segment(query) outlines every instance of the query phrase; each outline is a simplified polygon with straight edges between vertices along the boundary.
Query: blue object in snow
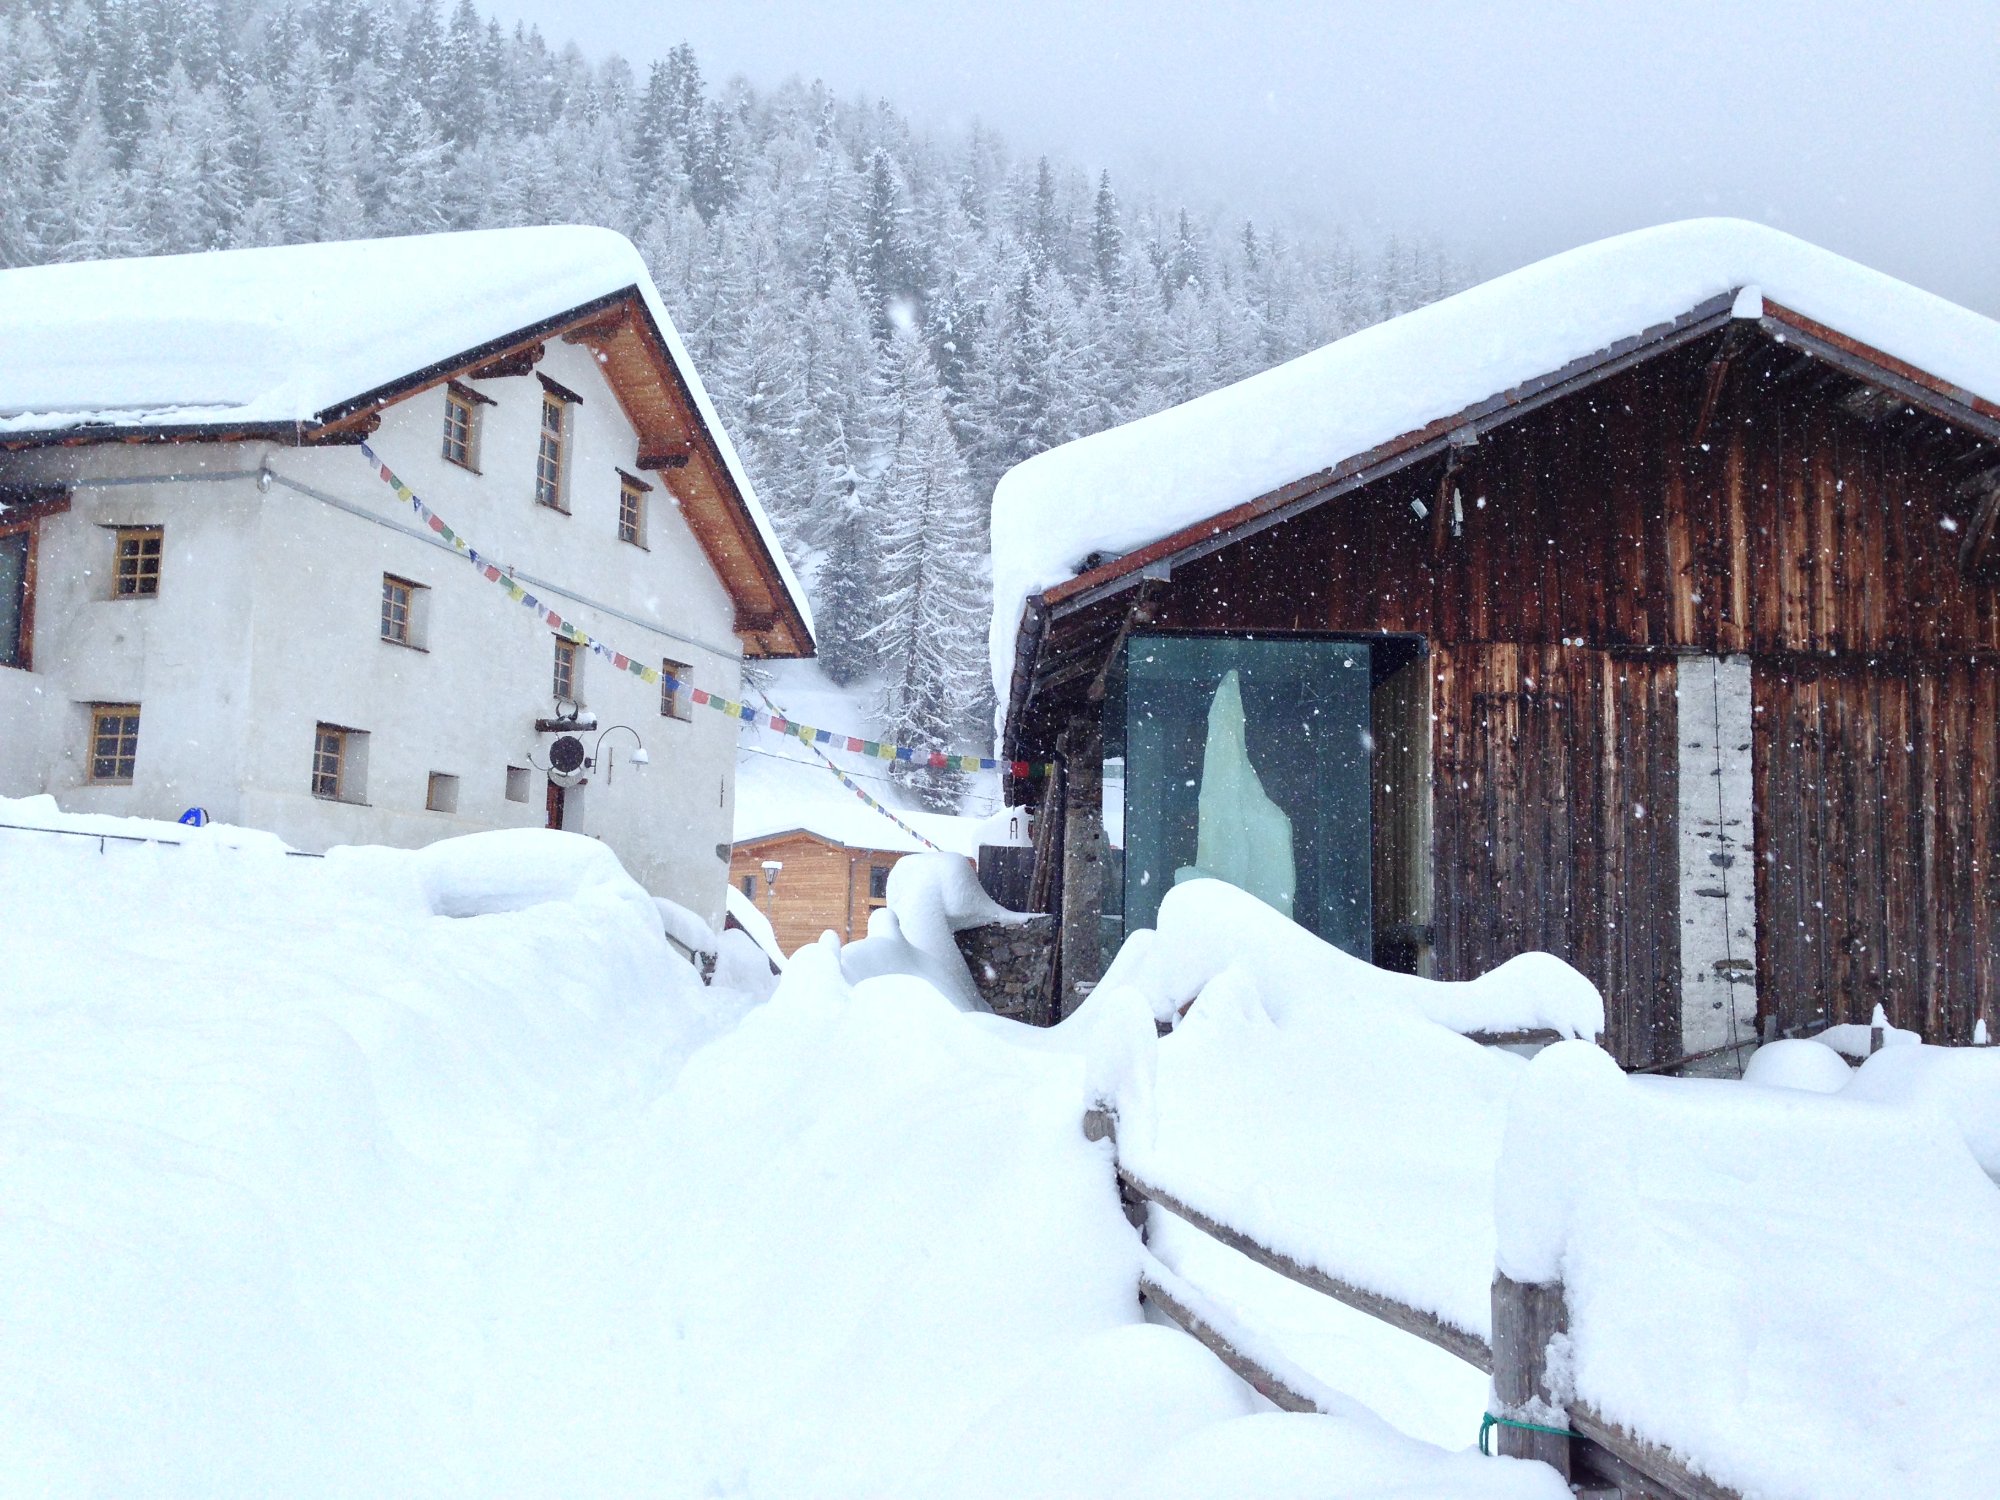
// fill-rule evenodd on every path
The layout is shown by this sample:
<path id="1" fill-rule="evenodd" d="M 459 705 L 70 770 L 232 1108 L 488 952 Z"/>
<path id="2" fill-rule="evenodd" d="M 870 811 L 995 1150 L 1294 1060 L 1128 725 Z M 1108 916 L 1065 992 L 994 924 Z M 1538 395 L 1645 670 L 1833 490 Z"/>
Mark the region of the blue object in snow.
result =
<path id="1" fill-rule="evenodd" d="M 198 827 L 206 825 L 209 821 L 209 816 L 204 808 L 198 807 L 190 807 L 177 820 L 180 824 Z"/>

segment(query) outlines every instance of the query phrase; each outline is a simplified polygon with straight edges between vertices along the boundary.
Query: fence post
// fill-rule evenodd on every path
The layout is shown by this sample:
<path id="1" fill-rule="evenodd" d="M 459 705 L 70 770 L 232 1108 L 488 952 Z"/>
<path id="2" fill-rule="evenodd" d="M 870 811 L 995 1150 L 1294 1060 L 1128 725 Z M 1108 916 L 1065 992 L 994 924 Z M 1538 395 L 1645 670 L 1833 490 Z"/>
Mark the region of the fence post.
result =
<path id="1" fill-rule="evenodd" d="M 1492 1284 L 1492 1379 L 1497 1418 L 1567 1431 L 1570 1423 L 1565 1405 L 1557 1399 L 1550 1378 L 1550 1341 L 1567 1336 L 1567 1309 L 1561 1282 L 1540 1284 L 1518 1282 L 1498 1272 Z M 1504 1455 L 1547 1462 L 1567 1481 L 1571 1475 L 1571 1438 L 1509 1425 L 1497 1428 L 1497 1451 Z"/>

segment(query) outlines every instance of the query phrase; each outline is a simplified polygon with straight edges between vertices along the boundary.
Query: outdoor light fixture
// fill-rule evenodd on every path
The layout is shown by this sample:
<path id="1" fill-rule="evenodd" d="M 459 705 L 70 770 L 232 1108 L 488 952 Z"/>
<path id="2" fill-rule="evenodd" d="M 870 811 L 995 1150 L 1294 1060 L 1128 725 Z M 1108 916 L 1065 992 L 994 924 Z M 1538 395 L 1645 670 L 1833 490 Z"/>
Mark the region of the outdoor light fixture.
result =
<path id="1" fill-rule="evenodd" d="M 612 733 L 622 730 L 633 735 L 635 746 L 629 757 L 630 764 L 641 767 L 649 764 L 650 758 L 637 731 L 629 725 L 617 724 L 608 727 L 600 733 L 592 754 L 584 763 L 585 769 L 594 768 L 603 757 L 602 747 L 604 739 Z M 604 760 L 605 784 L 610 785 L 615 760 Z"/>
<path id="2" fill-rule="evenodd" d="M 775 882 L 784 865 L 781 860 L 767 859 L 760 862 L 765 875 L 766 886 L 767 906 L 775 917 Z"/>

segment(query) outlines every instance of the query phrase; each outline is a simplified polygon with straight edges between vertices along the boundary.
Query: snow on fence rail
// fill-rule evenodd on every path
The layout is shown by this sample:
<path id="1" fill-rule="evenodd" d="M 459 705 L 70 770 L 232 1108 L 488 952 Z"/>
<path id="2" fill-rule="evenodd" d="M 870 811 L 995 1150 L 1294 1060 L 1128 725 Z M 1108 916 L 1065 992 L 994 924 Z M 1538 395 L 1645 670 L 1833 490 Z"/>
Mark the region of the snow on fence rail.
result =
<path id="1" fill-rule="evenodd" d="M 1584 1494 L 1687 1500 L 1742 1500 L 1738 1492 L 1696 1474 L 1667 1450 L 1611 1422 L 1584 1404 L 1560 1399 L 1563 1376 L 1552 1370 L 1551 1352 L 1568 1338 L 1567 1308 L 1561 1283 L 1522 1283 L 1497 1272 L 1492 1286 L 1492 1341 L 1436 1314 L 1326 1274 L 1212 1217 L 1120 1163 L 1116 1171 L 1129 1211 L 1150 1202 L 1277 1274 L 1445 1350 L 1491 1376 L 1499 1412 L 1494 1414 L 1498 1454 L 1546 1461 Z M 1335 1414 L 1351 1410 L 1355 1404 L 1297 1368 L 1250 1330 L 1232 1326 L 1227 1313 L 1208 1304 L 1201 1294 L 1149 1255 L 1141 1265 L 1139 1292 L 1281 1410 Z M 1087 1139 L 1116 1142 L 1117 1113 L 1102 1103 L 1084 1112 L 1083 1132 Z"/>

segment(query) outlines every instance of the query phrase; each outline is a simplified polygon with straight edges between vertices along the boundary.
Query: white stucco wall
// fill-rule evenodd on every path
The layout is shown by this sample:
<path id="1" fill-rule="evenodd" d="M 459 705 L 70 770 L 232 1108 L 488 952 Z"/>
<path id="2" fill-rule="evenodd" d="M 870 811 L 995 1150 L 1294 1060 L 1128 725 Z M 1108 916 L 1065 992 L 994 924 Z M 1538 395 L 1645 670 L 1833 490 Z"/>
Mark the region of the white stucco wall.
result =
<path id="1" fill-rule="evenodd" d="M 64 807 L 170 818 L 197 803 L 217 817 L 271 829 L 302 849 L 356 842 L 414 845 L 455 833 L 544 822 L 546 778 L 533 770 L 527 803 L 506 800 L 507 766 L 549 762 L 534 720 L 552 714 L 553 632 L 420 526 L 356 450 L 182 444 L 83 448 L 11 457 L 5 479 L 63 479 L 76 485 L 71 512 L 43 523 L 34 673 L 0 672 L 0 789 L 54 792 Z M 742 680 L 731 602 L 670 499 L 671 473 L 652 476 L 645 550 L 617 540 L 618 467 L 636 470 L 636 440 L 587 349 L 554 343 L 539 368 L 584 399 L 571 412 L 569 515 L 533 503 L 533 477 L 542 388 L 533 375 L 482 382 L 480 473 L 441 459 L 442 390 L 392 407 L 372 442 L 386 461 L 483 553 L 540 582 L 524 585 L 592 635 L 655 667 L 665 657 L 691 664 L 697 684 L 734 697 Z M 732 814 L 735 725 L 705 708 L 686 721 L 661 716 L 658 689 L 584 652 L 581 701 L 601 727 L 627 723 L 642 737 L 651 764 L 630 766 L 631 734 L 604 739 L 612 776 L 600 765 L 570 797 L 572 829 L 603 838 L 648 889 L 720 920 Z M 86 704 L 93 700 L 142 704 L 138 771 L 130 788 L 86 784 Z M 323 720 L 369 733 L 365 803 L 327 803 L 309 791 L 314 725 Z M 163 525 L 166 555 L 157 599 L 111 600 L 109 574 L 114 524 Z M 385 571 L 426 586 L 422 651 L 379 639 L 380 586 Z M 162 473 L 264 468 L 351 507 L 253 480 L 98 489 L 92 481 Z M 431 771 L 459 777 L 457 814 L 424 810 Z"/>

